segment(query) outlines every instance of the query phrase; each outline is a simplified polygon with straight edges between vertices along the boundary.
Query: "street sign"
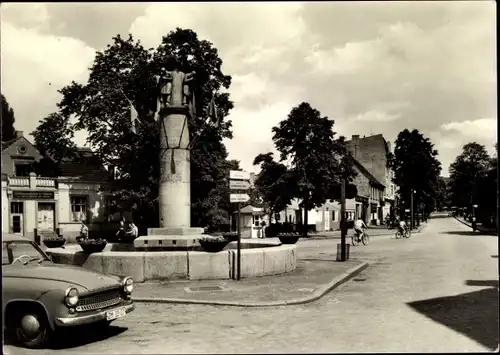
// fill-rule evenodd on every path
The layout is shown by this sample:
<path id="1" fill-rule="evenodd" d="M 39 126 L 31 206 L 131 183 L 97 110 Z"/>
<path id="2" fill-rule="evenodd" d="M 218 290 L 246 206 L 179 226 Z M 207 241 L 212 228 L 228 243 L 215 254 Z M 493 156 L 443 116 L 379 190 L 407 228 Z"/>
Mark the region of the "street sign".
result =
<path id="1" fill-rule="evenodd" d="M 476 203 L 474 206 L 473 204 L 473 208 L 478 208 L 478 205 Z"/>
<path id="2" fill-rule="evenodd" d="M 405 209 L 405 212 L 410 212 L 410 209 Z"/>
<path id="3" fill-rule="evenodd" d="M 250 179 L 250 175 L 249 172 L 245 171 L 230 170 L 230 179 L 241 180 L 248 180 Z"/>
<path id="4" fill-rule="evenodd" d="M 230 194 L 230 203 L 243 203 L 249 201 L 250 197 L 248 194 Z"/>
<path id="5" fill-rule="evenodd" d="M 246 190 L 250 188 L 250 184 L 248 181 L 244 180 L 230 180 L 229 183 L 229 188 L 232 190 Z"/>

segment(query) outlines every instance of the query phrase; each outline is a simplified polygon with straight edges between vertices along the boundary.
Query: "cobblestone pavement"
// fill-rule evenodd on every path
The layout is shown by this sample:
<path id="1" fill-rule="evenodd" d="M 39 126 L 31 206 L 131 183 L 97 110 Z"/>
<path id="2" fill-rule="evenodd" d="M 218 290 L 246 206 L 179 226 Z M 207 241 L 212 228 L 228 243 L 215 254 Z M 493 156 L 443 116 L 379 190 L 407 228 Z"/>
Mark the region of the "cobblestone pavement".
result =
<path id="1" fill-rule="evenodd" d="M 55 352 L 73 354 L 234 353 L 338 352 L 448 352 L 493 351 L 498 347 L 498 243 L 497 237 L 467 234 L 468 228 L 452 218 L 432 219 L 424 231 L 407 239 L 396 240 L 387 238 L 369 246 L 352 248 L 351 257 L 379 260 L 355 278 L 315 302 L 302 305 L 271 308 L 243 308 L 191 305 L 138 304 L 135 312 L 113 324 L 107 334 L 96 334 L 86 330 L 79 330 L 71 334 L 61 335 L 60 349 L 32 351 L 16 348 L 6 347 L 10 354 L 51 354 Z M 300 256 L 328 257 L 330 250 L 334 253 L 332 241 L 305 241 L 299 246 Z"/>

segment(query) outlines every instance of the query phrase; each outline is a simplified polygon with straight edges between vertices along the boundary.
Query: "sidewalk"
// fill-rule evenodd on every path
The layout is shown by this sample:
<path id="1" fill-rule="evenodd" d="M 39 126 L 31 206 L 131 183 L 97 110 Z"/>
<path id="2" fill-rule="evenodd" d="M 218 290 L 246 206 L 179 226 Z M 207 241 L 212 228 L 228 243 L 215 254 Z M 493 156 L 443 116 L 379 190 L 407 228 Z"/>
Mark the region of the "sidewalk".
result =
<path id="1" fill-rule="evenodd" d="M 490 228 L 484 227 L 480 224 L 477 224 L 476 229 L 481 233 L 495 235 L 497 235 L 497 231 L 493 228 Z M 455 219 L 465 225 L 471 228 L 472 228 L 472 223 L 465 220 L 461 217 L 454 216 Z"/>
<path id="2" fill-rule="evenodd" d="M 183 280 L 167 282 L 155 282 L 136 284 L 133 296 L 134 302 L 175 303 L 187 303 L 221 305 L 245 307 L 260 307 L 298 304 L 310 302 L 320 298 L 329 291 L 347 281 L 368 267 L 368 263 L 353 259 L 343 262 L 338 262 L 334 260 L 297 260 L 297 269 L 291 272 L 279 275 L 237 280 L 209 280 L 195 281 Z"/>

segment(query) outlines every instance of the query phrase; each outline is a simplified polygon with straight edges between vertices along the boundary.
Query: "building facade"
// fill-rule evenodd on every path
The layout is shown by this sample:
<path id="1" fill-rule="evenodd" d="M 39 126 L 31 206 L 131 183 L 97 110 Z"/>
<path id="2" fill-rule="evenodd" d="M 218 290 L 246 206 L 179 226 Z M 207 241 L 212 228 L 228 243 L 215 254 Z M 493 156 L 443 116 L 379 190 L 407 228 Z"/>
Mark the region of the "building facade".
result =
<path id="1" fill-rule="evenodd" d="M 390 142 L 386 141 L 382 134 L 379 134 L 366 137 L 361 137 L 358 135 L 353 135 L 351 140 L 345 142 L 348 150 L 355 159 L 364 166 L 369 173 L 373 175 L 376 180 L 385 185 L 383 193 L 382 211 L 383 219 L 387 215 L 391 213 L 391 207 L 394 206 L 396 195 L 396 187 L 392 180 L 394 176 L 392 169 L 387 167 L 387 156 L 389 152 L 393 152 Z"/>
<path id="2" fill-rule="evenodd" d="M 1 188 L 2 210 L 2 232 L 17 234 L 33 239 L 35 232 L 39 233 L 55 231 L 58 227 L 61 234 L 69 239 L 76 238 L 79 234 L 82 222 L 88 225 L 90 230 L 101 229 L 105 226 L 108 219 L 106 194 L 103 189 L 109 181 L 109 175 L 105 168 L 98 161 L 89 149 L 79 148 L 83 159 L 77 163 L 68 161 L 61 164 L 59 176 L 37 176 L 33 165 L 44 158 L 24 136 L 18 131 L 16 138 L 8 142 L 2 142 L 2 171 Z"/>
<path id="3" fill-rule="evenodd" d="M 357 196 L 353 199 L 346 199 L 346 219 L 349 221 L 361 219 L 368 225 L 378 225 L 382 223 L 383 219 L 384 195 L 385 185 L 377 179 L 358 161 L 353 157 L 351 157 L 353 166 L 357 174 L 353 182 L 356 186 L 358 191 Z M 340 229 L 340 203 L 337 201 L 327 201 L 326 204 L 317 209 L 316 231 L 331 231 Z"/>

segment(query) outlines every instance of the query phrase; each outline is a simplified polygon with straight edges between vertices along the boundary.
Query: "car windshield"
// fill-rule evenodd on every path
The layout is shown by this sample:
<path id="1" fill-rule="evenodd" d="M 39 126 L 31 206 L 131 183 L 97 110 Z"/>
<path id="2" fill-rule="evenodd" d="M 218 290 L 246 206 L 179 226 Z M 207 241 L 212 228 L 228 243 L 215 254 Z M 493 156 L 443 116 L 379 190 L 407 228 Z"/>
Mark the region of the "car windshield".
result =
<path id="1" fill-rule="evenodd" d="M 37 246 L 33 243 L 29 241 L 17 241 L 13 242 L 2 242 L 2 266 L 7 265 L 13 264 L 17 258 L 16 264 L 19 263 L 19 265 L 26 264 L 34 262 L 41 262 L 46 260 L 50 260 L 46 254 Z"/>

